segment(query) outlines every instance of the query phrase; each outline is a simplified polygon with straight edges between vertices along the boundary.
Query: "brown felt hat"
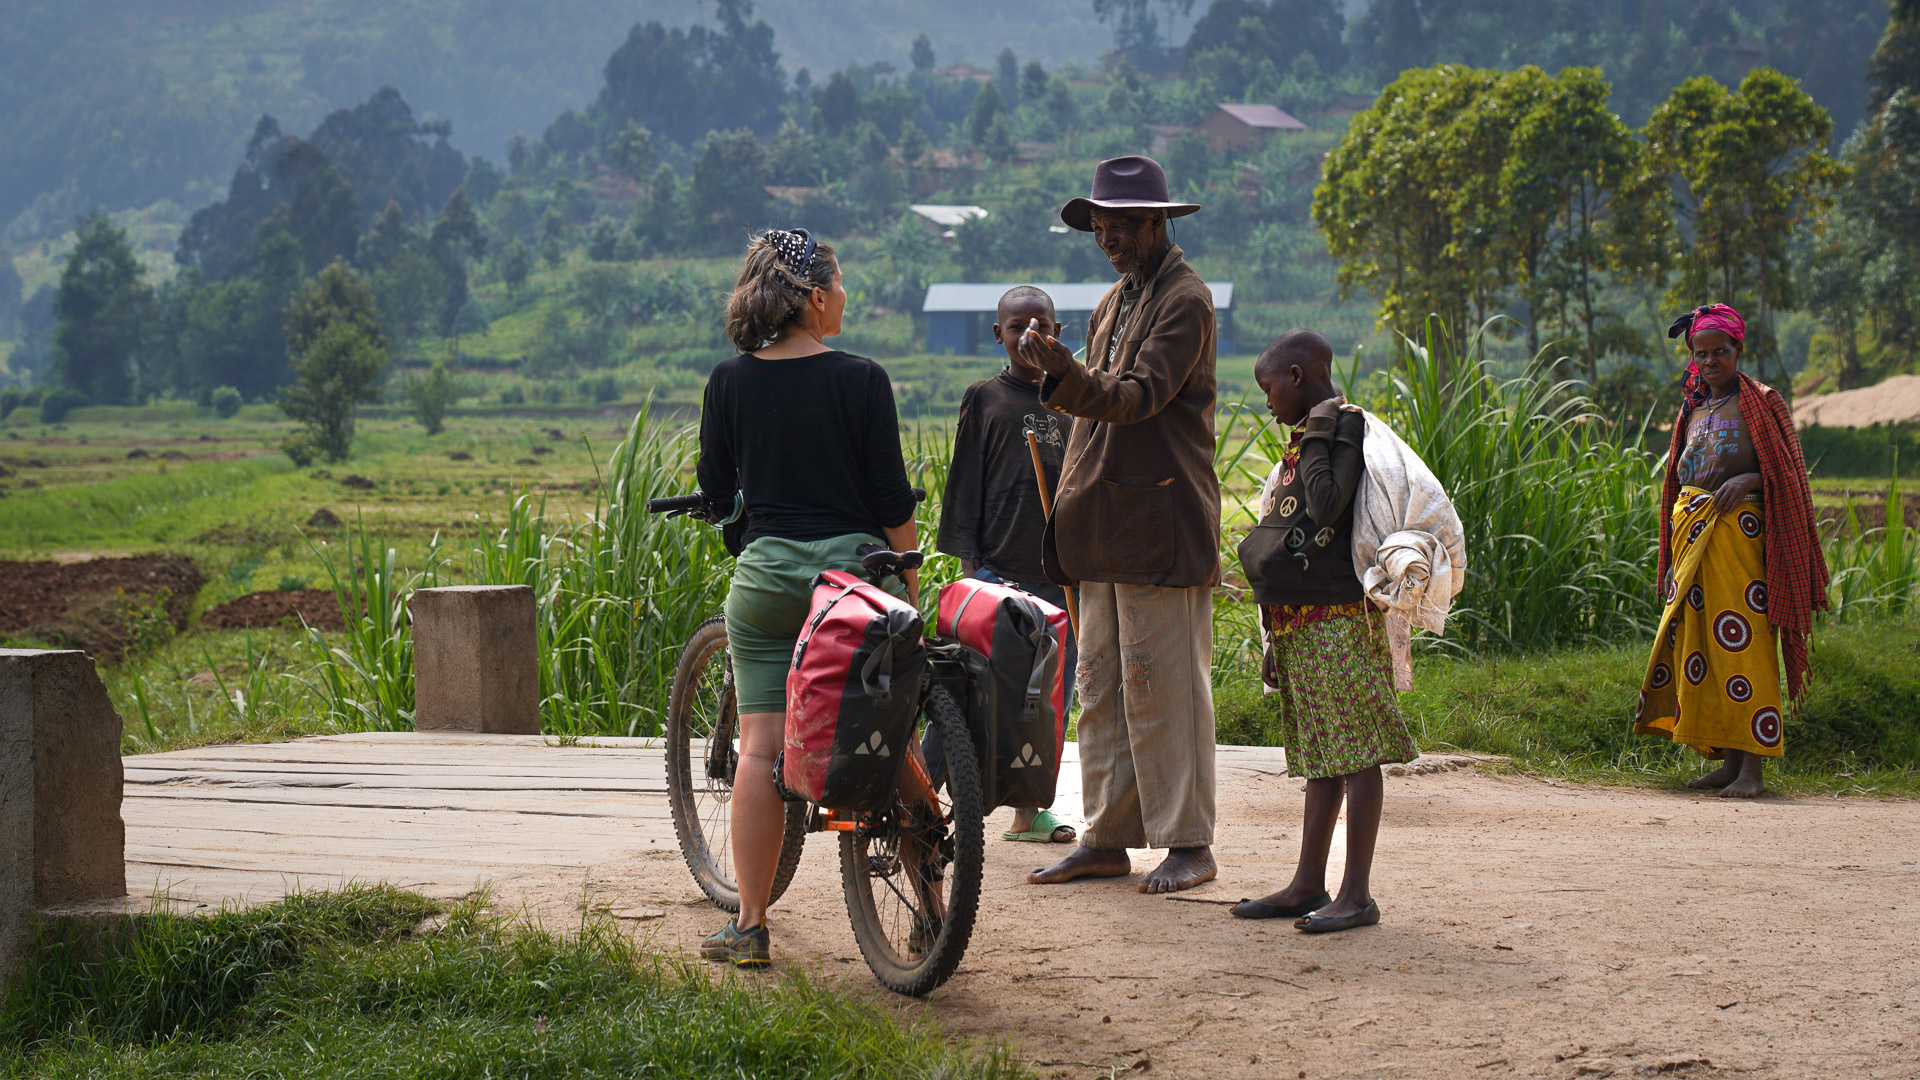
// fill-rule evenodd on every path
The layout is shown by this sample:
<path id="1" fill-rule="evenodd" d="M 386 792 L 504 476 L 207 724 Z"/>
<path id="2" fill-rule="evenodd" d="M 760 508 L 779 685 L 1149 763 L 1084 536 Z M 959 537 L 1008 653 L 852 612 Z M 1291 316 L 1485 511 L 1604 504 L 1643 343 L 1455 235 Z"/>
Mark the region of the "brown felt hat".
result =
<path id="1" fill-rule="evenodd" d="M 1125 156 L 1099 162 L 1090 196 L 1071 200 L 1061 210 L 1060 217 L 1065 224 L 1079 231 L 1092 231 L 1091 214 L 1094 209 L 1164 209 L 1169 218 L 1192 214 L 1200 210 L 1201 205 L 1170 201 L 1166 175 L 1158 162 L 1146 156 Z"/>

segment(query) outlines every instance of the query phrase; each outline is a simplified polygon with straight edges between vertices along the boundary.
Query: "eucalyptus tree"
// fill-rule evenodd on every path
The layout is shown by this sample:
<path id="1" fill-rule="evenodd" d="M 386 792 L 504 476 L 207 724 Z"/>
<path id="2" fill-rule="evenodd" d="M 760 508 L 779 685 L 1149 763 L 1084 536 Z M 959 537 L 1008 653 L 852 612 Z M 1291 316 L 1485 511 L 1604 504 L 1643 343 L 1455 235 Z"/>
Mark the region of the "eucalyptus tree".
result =
<path id="1" fill-rule="evenodd" d="M 53 300 L 57 322 L 53 333 L 54 381 L 78 391 L 96 404 L 124 404 L 132 400 L 136 384 L 136 366 L 147 339 L 147 322 L 153 307 L 153 292 L 122 228 L 117 228 L 105 213 L 97 211 L 81 218 Z"/>
<path id="2" fill-rule="evenodd" d="M 1846 145 L 1843 159 L 1853 172 L 1833 211 L 1822 216 L 1800 271 L 1806 299 L 1832 341 L 1831 372 L 1814 372 L 1807 382 L 1818 388 L 1830 373 L 1836 389 L 1847 389 L 1910 366 L 1920 349 L 1920 143 L 1920 0 L 1898 0 L 1869 68 L 1868 118 Z M 1865 343 L 1859 339 L 1863 324 L 1868 333 Z"/>
<path id="3" fill-rule="evenodd" d="M 1708 76 L 1686 80 L 1652 115 L 1645 130 L 1647 167 L 1652 175 L 1669 178 L 1668 199 L 1683 232 L 1677 235 L 1668 299 L 1672 306 L 1685 307 L 1713 300 L 1748 309 L 1754 314 L 1748 349 L 1762 378 L 1775 346 L 1771 326 L 1774 313 L 1797 304 L 1790 249 L 1795 227 L 1803 218 L 1828 206 L 1847 171 L 1823 149 L 1832 129 L 1830 116 L 1790 78 L 1768 68 L 1756 68 L 1731 92 Z"/>
<path id="4" fill-rule="evenodd" d="M 1529 310 L 1528 353 L 1537 354 L 1540 348 L 1540 324 L 1550 317 L 1563 332 L 1577 323 L 1586 360 L 1586 373 L 1590 384 L 1598 380 L 1598 357 L 1603 353 L 1595 330 L 1609 314 L 1603 299 L 1609 280 L 1623 271 L 1630 275 L 1634 264 L 1615 253 L 1631 249 L 1631 237 L 1619 237 L 1611 230 L 1624 189 L 1629 189 L 1639 169 L 1640 147 L 1631 130 L 1609 109 L 1610 86 L 1596 68 L 1566 68 L 1517 120 L 1498 180 L 1504 245 Z M 1625 191 L 1626 200 L 1641 193 Z M 1621 221 L 1635 221 L 1630 211 Z"/>
<path id="5" fill-rule="evenodd" d="M 384 326 L 370 287 L 343 262 L 335 261 L 301 287 L 287 308 L 290 359 L 295 381 L 281 392 L 280 409 L 305 425 L 306 434 L 282 445 L 297 462 L 316 452 L 332 462 L 346 459 L 354 437 L 356 403 L 375 399 L 387 369 L 389 352 Z"/>
<path id="6" fill-rule="evenodd" d="M 1515 243 L 1517 222 L 1502 181 L 1515 162 L 1514 138 L 1524 119 L 1545 106 L 1554 93 L 1554 82 L 1537 67 L 1528 66 L 1509 72 L 1474 71 L 1469 87 L 1476 93 L 1442 130 L 1438 170 L 1433 180 L 1442 187 L 1452 235 L 1450 250 L 1455 274 L 1466 301 L 1471 324 L 1478 325 L 1505 306 L 1512 290 L 1540 277 L 1538 259 L 1548 245 L 1544 237 L 1530 237 L 1524 246 Z M 1533 350 L 1537 351 L 1538 307 L 1533 307 L 1528 330 Z M 1556 214 L 1557 207 L 1533 207 L 1534 213 Z"/>
<path id="7" fill-rule="evenodd" d="M 1354 116 L 1347 136 L 1328 154 L 1310 213 L 1337 263 L 1337 280 L 1343 296 L 1364 288 L 1379 297 L 1382 326 L 1413 332 L 1430 313 L 1441 316 L 1458 343 L 1463 342 L 1478 297 L 1485 296 L 1455 214 L 1462 182 L 1456 171 L 1471 157 L 1452 142 L 1463 133 L 1455 124 L 1501 79 L 1501 73 L 1446 65 L 1406 71 L 1385 89 L 1373 105 Z"/>

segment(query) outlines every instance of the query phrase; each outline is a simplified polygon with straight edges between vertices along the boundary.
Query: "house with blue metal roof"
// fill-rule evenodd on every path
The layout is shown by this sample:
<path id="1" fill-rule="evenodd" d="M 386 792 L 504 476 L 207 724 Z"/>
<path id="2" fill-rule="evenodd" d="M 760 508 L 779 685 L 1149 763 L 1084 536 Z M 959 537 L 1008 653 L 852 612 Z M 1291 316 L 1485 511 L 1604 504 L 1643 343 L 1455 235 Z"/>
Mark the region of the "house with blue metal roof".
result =
<path id="1" fill-rule="evenodd" d="M 991 331 L 1001 295 L 1022 282 L 998 283 L 937 283 L 929 285 L 923 306 L 928 328 L 927 347 L 929 352 L 964 355 L 989 354 L 999 350 Z M 1052 297 L 1058 318 L 1063 324 L 1062 340 L 1078 351 L 1084 344 L 1088 320 L 1097 303 L 1111 289 L 1111 283 L 1032 283 Z M 1224 355 L 1234 353 L 1234 332 L 1232 310 L 1234 283 L 1209 283 L 1216 314 L 1218 353 Z"/>

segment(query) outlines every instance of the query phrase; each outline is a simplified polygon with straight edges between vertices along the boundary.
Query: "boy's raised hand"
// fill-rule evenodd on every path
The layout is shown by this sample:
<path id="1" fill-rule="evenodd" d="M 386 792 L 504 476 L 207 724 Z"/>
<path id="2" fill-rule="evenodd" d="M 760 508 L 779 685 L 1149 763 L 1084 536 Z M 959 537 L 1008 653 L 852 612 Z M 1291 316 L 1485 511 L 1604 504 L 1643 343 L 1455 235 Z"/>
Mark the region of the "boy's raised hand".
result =
<path id="1" fill-rule="evenodd" d="M 1073 352 L 1046 331 L 1040 320 L 1032 318 L 1017 340 L 1016 349 L 1022 359 L 1029 364 L 1049 373 L 1058 375 L 1070 369 L 1074 363 Z"/>

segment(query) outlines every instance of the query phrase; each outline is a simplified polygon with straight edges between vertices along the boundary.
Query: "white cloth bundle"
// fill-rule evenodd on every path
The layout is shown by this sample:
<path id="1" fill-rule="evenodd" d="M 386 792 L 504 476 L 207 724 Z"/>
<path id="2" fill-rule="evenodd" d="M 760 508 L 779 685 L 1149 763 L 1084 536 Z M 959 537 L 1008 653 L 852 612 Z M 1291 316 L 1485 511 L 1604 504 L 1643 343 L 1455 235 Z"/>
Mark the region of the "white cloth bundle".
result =
<path id="1" fill-rule="evenodd" d="M 1353 565 L 1368 597 L 1385 608 L 1396 690 L 1411 690 L 1411 627 L 1443 635 L 1451 604 L 1466 582 L 1466 557 L 1462 524 L 1442 484 L 1418 454 L 1379 418 L 1350 403 L 1341 408 L 1364 414 L 1368 426 L 1364 442 L 1365 477 L 1354 499 Z"/>
<path id="2" fill-rule="evenodd" d="M 1463 526 L 1442 484 L 1418 454 L 1379 418 L 1357 406 L 1346 403 L 1341 409 L 1363 414 L 1367 427 L 1363 445 L 1365 471 L 1354 500 L 1352 564 L 1368 598 L 1384 608 L 1395 690 L 1411 690 L 1411 628 L 1417 627 L 1443 635 L 1452 601 L 1465 585 L 1466 567 Z M 1262 517 L 1269 509 L 1282 467 L 1277 463 L 1264 485 L 1260 504 Z"/>

